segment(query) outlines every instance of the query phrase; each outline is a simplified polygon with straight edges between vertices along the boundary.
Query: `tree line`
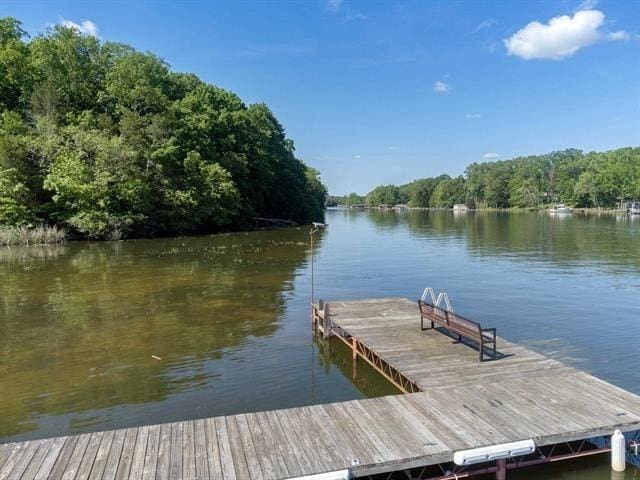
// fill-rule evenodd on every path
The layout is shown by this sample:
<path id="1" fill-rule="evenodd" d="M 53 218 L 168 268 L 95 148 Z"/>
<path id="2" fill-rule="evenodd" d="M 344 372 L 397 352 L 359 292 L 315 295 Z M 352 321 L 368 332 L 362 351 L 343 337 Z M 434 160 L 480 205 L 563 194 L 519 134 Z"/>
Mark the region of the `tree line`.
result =
<path id="1" fill-rule="evenodd" d="M 640 199 L 640 147 L 629 147 L 603 152 L 583 152 L 574 148 L 542 155 L 519 157 L 509 160 L 469 164 L 463 176 L 453 177 L 443 175 L 433 178 L 423 178 L 404 185 L 384 185 L 376 187 L 364 197 L 354 193 L 344 196 L 330 196 L 327 200 L 328 206 L 362 204 L 370 206 L 407 204 L 413 207 L 449 208 L 456 204 L 465 204 L 472 208 L 538 208 L 558 201 L 577 207 L 612 208 L 624 200 Z"/>
<path id="2" fill-rule="evenodd" d="M 151 53 L 142 53 L 125 44 L 101 41 L 71 28 L 56 26 L 30 40 L 15 18 L 0 19 L 0 225 L 59 225 L 87 238 L 166 235 L 213 231 L 225 228 L 250 225 L 253 217 L 273 217 L 305 222 L 321 218 L 327 192 L 317 170 L 308 167 L 296 157 L 293 143 L 266 104 L 245 105 L 237 95 L 206 83 L 193 74 L 172 72 L 166 62 Z"/>

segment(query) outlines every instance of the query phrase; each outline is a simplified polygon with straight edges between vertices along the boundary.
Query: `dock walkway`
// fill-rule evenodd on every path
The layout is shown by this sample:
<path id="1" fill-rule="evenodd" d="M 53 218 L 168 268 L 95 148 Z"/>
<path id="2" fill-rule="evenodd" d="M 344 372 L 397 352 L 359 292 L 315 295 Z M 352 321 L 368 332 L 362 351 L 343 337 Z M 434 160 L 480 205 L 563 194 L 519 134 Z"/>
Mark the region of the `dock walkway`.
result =
<path id="1" fill-rule="evenodd" d="M 610 434 L 617 428 L 626 431 L 640 430 L 640 397 L 547 357 L 498 338 L 499 360 L 478 363 L 476 350 L 435 330 L 420 331 L 420 316 L 415 302 L 395 298 L 330 303 L 331 330 L 383 373 L 392 370 L 395 376 L 387 376 L 406 391 L 415 392 L 385 397 L 114 430 L 0 445 L 0 480 L 61 479 L 226 479 L 283 479 L 348 469 L 355 477 L 450 462 L 455 451 L 532 438 L 538 447 Z"/>

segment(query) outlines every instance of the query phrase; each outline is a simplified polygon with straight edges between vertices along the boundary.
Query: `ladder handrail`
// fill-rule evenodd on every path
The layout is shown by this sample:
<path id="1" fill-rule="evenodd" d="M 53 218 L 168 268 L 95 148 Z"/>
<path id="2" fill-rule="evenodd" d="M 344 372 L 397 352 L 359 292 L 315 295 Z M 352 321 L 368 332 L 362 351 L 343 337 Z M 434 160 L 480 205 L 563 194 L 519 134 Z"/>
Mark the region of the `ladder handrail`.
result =
<path id="1" fill-rule="evenodd" d="M 453 307 L 447 292 L 443 291 L 439 293 L 436 298 L 435 291 L 430 287 L 425 288 L 421 297 L 421 300 L 426 301 L 428 296 L 431 300 L 431 304 L 443 310 L 445 310 L 451 313 L 454 313 Z M 445 307 L 440 306 L 443 301 L 445 306 Z"/>

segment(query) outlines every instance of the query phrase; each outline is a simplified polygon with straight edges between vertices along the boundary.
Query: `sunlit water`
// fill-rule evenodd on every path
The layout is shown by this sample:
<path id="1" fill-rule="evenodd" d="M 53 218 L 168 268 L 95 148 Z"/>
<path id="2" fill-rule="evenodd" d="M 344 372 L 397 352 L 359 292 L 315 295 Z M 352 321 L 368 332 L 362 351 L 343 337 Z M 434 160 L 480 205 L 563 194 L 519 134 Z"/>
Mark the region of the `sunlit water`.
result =
<path id="1" fill-rule="evenodd" d="M 354 373 L 349 352 L 334 342 L 329 349 L 312 340 L 308 308 L 311 286 L 308 227 L 296 229 L 187 238 L 98 243 L 74 243 L 63 246 L 0 249 L 0 441 L 9 441 L 398 393 L 382 377 L 361 363 Z M 315 290 L 318 298 L 351 299 L 390 296 L 418 297 L 425 285 L 449 292 L 457 311 L 497 328 L 500 335 L 592 373 L 633 392 L 640 393 L 640 218 L 634 221 L 625 216 L 553 216 L 543 213 L 515 213 L 388 212 L 327 211 L 328 228 L 314 236 Z M 513 478 L 610 479 L 606 456 L 518 473 Z M 640 478 L 636 470 L 628 470 L 627 478 Z"/>

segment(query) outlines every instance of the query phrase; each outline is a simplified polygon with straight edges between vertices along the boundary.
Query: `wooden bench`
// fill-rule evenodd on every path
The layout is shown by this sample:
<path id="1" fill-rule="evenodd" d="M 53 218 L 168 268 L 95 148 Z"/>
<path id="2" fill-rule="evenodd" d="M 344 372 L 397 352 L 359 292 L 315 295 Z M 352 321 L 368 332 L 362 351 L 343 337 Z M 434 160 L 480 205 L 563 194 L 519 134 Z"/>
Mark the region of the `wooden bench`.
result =
<path id="1" fill-rule="evenodd" d="M 434 328 L 436 324 L 457 335 L 460 343 L 464 337 L 479 344 L 479 362 L 484 361 L 486 347 L 491 345 L 492 359 L 496 358 L 496 328 L 482 328 L 480 324 L 438 307 L 419 299 L 418 302 L 421 318 L 421 330 L 428 329 L 424 325 L 425 319 L 430 322 L 430 328 Z"/>

